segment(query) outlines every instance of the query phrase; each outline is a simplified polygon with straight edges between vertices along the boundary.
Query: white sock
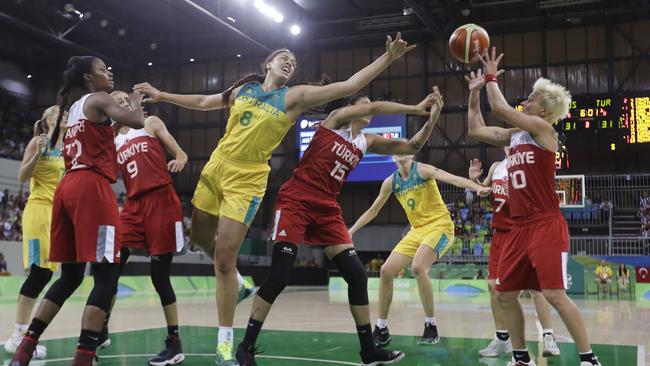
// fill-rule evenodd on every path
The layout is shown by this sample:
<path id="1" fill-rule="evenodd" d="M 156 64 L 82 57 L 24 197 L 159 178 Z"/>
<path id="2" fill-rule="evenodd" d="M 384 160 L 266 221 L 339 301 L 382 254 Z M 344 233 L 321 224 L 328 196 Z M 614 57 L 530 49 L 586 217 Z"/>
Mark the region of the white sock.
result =
<path id="1" fill-rule="evenodd" d="M 425 324 L 428 323 L 432 325 L 436 325 L 436 322 L 435 317 L 425 317 Z"/>
<path id="2" fill-rule="evenodd" d="M 376 324 L 378 328 L 383 329 L 388 327 L 388 320 L 386 319 L 377 319 L 377 320 Z"/>
<path id="3" fill-rule="evenodd" d="M 225 327 L 219 326 L 218 333 L 218 344 L 227 343 L 233 343 L 234 335 L 234 331 L 232 327 Z"/>
<path id="4" fill-rule="evenodd" d="M 244 284 L 245 280 L 244 279 L 238 271 L 235 273 L 237 274 L 237 278 L 238 288 L 242 288 Z"/>
<path id="5" fill-rule="evenodd" d="M 550 329 L 543 329 L 542 334 L 546 334 L 548 333 L 553 334 L 553 330 L 552 328 Z"/>

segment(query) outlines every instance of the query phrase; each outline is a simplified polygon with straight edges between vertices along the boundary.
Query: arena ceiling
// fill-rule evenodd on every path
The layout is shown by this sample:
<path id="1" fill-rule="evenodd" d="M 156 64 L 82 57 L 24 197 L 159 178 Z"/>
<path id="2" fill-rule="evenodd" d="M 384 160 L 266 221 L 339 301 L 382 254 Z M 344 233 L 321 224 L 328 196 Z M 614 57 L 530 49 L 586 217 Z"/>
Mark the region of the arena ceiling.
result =
<path id="1" fill-rule="evenodd" d="M 46 72 L 50 69 L 60 70 L 66 58 L 73 54 L 96 54 L 114 65 L 130 69 L 141 67 L 149 62 L 163 64 L 201 60 L 225 59 L 263 55 L 278 47 L 289 47 L 299 51 L 373 45 L 380 45 L 383 35 L 400 31 L 410 40 L 446 39 L 457 25 L 471 22 L 478 23 L 495 33 L 634 20 L 648 18 L 648 0 L 349 0 L 0 0 L 0 57 Z M 301 34 L 291 35 L 290 26 L 300 25 Z"/>

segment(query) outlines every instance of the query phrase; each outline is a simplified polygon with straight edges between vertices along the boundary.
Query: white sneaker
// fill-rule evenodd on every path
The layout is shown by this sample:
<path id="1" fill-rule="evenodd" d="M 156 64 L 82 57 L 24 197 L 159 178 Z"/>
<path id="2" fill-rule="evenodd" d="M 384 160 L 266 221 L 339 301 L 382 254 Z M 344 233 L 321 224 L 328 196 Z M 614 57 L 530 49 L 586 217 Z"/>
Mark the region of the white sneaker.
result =
<path id="1" fill-rule="evenodd" d="M 560 354 L 560 350 L 558 346 L 555 338 L 554 335 L 550 334 L 545 334 L 543 340 L 544 346 L 543 351 L 543 355 L 544 357 L 555 356 L 559 356 Z"/>
<path id="2" fill-rule="evenodd" d="M 506 366 L 536 366 L 536 364 L 532 358 L 531 356 L 531 361 L 527 363 L 522 362 L 520 361 L 518 362 L 513 359 L 515 358 L 510 359 L 512 360 L 508 362 Z"/>
<path id="3" fill-rule="evenodd" d="M 595 356 L 597 363 L 598 364 L 594 365 L 590 362 L 586 361 L 582 361 L 580 364 L 580 366 L 602 366 L 602 364 L 597 360 L 597 356 L 596 358 Z"/>
<path id="4" fill-rule="evenodd" d="M 512 352 L 512 345 L 510 339 L 506 341 L 502 341 L 495 337 L 494 337 L 487 347 L 478 351 L 479 355 L 483 357 L 498 357 L 501 355 L 507 354 Z"/>
<path id="5" fill-rule="evenodd" d="M 20 344 L 22 340 L 23 334 L 15 333 L 7 340 L 8 341 L 4 344 L 4 348 L 7 353 L 13 354 L 16 350 Z M 42 359 L 46 358 L 47 354 L 47 348 L 42 345 L 37 345 L 33 355 L 33 359 Z"/>

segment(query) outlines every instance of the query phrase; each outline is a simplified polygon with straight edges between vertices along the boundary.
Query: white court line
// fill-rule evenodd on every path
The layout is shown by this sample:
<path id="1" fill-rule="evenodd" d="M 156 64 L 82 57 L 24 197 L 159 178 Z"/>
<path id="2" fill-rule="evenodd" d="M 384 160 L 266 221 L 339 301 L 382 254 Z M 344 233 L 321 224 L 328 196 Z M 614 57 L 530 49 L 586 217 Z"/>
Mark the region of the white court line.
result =
<path id="1" fill-rule="evenodd" d="M 645 349 L 644 345 L 638 345 L 637 348 L 637 366 L 645 366 L 645 357 L 646 359 Z"/>
<path id="2" fill-rule="evenodd" d="M 315 362 L 335 364 L 342 365 L 347 365 L 358 366 L 359 364 L 357 361 L 356 363 L 352 362 L 331 360 L 317 359 L 296 357 L 282 356 L 274 356 L 256 355 L 256 358 L 281 359 L 286 360 L 298 361 Z M 108 359 L 117 358 L 150 357 L 154 354 L 126 354 L 124 355 L 103 355 L 99 356 L 99 359 L 106 358 Z M 203 353 L 186 353 L 185 356 L 204 357 L 215 357 L 214 353 L 207 354 Z M 66 361 L 70 361 L 74 359 L 70 357 L 64 358 L 39 360 L 37 361 L 55 362 Z"/>

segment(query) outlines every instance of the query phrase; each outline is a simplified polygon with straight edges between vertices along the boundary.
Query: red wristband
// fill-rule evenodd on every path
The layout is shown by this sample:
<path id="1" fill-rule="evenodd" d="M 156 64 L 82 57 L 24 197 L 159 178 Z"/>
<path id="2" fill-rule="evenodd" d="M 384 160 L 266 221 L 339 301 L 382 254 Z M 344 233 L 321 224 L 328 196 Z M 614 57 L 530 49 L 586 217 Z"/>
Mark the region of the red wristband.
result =
<path id="1" fill-rule="evenodd" d="M 492 74 L 485 74 L 484 76 L 484 80 L 487 82 L 497 82 L 497 78 L 496 75 Z"/>

